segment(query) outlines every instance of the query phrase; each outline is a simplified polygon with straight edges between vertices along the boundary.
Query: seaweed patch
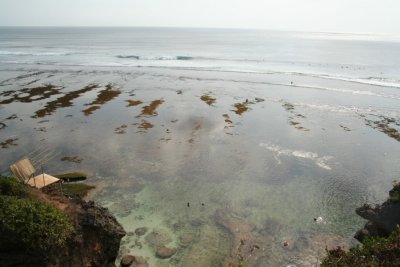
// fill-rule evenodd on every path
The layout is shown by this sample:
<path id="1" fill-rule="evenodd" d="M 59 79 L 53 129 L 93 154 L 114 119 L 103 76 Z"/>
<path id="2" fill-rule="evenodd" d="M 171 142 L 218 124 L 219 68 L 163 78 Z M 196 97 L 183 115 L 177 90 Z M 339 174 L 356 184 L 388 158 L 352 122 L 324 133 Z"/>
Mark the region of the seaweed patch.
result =
<path id="1" fill-rule="evenodd" d="M 351 129 L 345 126 L 340 124 L 339 126 L 345 131 L 349 132 L 350 130 L 351 132 Z"/>
<path id="2" fill-rule="evenodd" d="M 210 106 L 212 106 L 216 101 L 216 99 L 206 94 L 204 95 L 203 95 L 199 98 L 203 101 Z"/>
<path id="3" fill-rule="evenodd" d="M 10 138 L 0 143 L 0 147 L 4 149 L 8 148 L 12 146 L 16 146 L 19 145 L 15 142 L 19 139 L 17 138 Z"/>
<path id="4" fill-rule="evenodd" d="M 96 106 L 92 106 L 82 111 L 83 112 L 85 116 L 89 116 L 89 115 L 93 114 L 94 111 L 100 109 L 100 106 L 94 105 Z"/>
<path id="5" fill-rule="evenodd" d="M 400 121 L 393 118 L 386 117 L 382 116 L 379 116 L 380 120 L 370 120 L 365 118 L 366 125 L 378 130 L 390 137 L 400 142 L 400 133 L 398 129 L 394 128 L 395 127 L 400 127 Z"/>
<path id="6" fill-rule="evenodd" d="M 103 105 L 112 100 L 116 97 L 121 93 L 119 90 L 114 89 L 112 85 L 111 84 L 107 84 L 105 89 L 100 91 L 98 95 L 95 100 L 85 106 L 90 106 L 90 107 L 82 111 L 85 115 L 86 116 L 87 116 L 91 115 L 94 111 L 100 109 L 102 104 Z"/>
<path id="7" fill-rule="evenodd" d="M 130 107 L 139 105 L 143 103 L 142 101 L 138 100 L 126 100 L 126 102 L 128 102 L 127 108 L 128 107 Z"/>
<path id="8" fill-rule="evenodd" d="M 235 112 L 238 115 L 242 115 L 243 113 L 248 111 L 249 109 L 250 111 L 249 105 L 255 104 L 258 103 L 265 101 L 264 99 L 256 97 L 253 101 L 249 101 L 249 99 L 247 99 L 243 102 L 239 103 L 235 103 L 233 106 L 235 107 L 235 109 L 231 111 Z"/>
<path id="9" fill-rule="evenodd" d="M 79 158 L 76 156 L 66 156 L 62 158 L 61 157 L 61 161 L 65 161 L 73 163 L 80 164 L 83 160 Z"/>
<path id="10" fill-rule="evenodd" d="M 119 134 L 125 134 L 126 132 L 127 125 L 124 124 L 122 125 L 121 126 L 116 128 L 114 131 L 114 133 Z"/>
<path id="11" fill-rule="evenodd" d="M 140 129 L 142 129 L 146 130 L 154 127 L 154 125 L 149 122 L 145 120 L 142 120 L 142 123 L 138 125 L 139 130 Z"/>
<path id="12" fill-rule="evenodd" d="M 141 113 L 138 117 L 143 116 L 155 116 L 159 114 L 156 111 L 159 106 L 165 101 L 162 100 L 154 100 L 148 105 L 143 107 Z"/>
<path id="13" fill-rule="evenodd" d="M 310 130 L 302 126 L 300 122 L 296 121 L 295 118 L 302 119 L 307 118 L 303 115 L 295 112 L 295 106 L 292 104 L 288 102 L 284 102 L 282 105 L 283 108 L 293 116 L 289 116 L 288 121 L 289 125 L 294 126 L 294 128 L 295 128 L 302 131 L 310 131 Z"/>
<path id="14" fill-rule="evenodd" d="M 235 110 L 231 110 L 234 111 L 237 115 L 241 115 L 245 112 L 249 110 L 248 106 L 248 102 L 245 102 L 241 103 L 236 103 L 234 104 Z"/>
<path id="15" fill-rule="evenodd" d="M 14 102 L 29 103 L 41 100 L 46 99 L 54 95 L 60 94 L 60 91 L 63 87 L 56 86 L 51 84 L 47 84 L 42 86 L 30 88 L 24 88 L 20 90 L 14 91 L 7 91 L 0 93 L 0 97 L 6 97 L 6 99 L 0 100 L 0 104 L 9 104 Z"/>
<path id="16" fill-rule="evenodd" d="M 96 84 L 90 84 L 79 90 L 74 91 L 70 92 L 59 98 L 53 101 L 47 103 L 44 108 L 41 109 L 36 111 L 34 116 L 31 117 L 34 118 L 41 118 L 50 115 L 56 111 L 57 109 L 62 108 L 69 107 L 73 105 L 72 100 L 73 100 L 81 96 L 81 94 L 88 92 L 98 87 L 98 85 Z"/>

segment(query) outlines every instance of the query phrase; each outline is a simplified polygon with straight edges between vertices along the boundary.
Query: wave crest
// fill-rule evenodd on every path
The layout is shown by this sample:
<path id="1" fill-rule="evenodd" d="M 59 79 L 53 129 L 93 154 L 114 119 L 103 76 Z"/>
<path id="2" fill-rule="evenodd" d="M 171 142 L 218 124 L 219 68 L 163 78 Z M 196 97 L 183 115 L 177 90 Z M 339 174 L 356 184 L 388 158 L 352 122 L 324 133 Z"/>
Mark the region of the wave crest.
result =
<path id="1" fill-rule="evenodd" d="M 161 60 L 159 61 L 166 60 L 184 60 L 182 61 L 188 60 L 192 60 L 195 58 L 188 56 L 160 56 L 150 57 L 134 55 L 118 55 L 115 57 L 123 59 L 127 59 L 146 60 L 156 60 L 154 61 Z"/>
<path id="2" fill-rule="evenodd" d="M 71 55 L 74 53 L 66 52 L 35 52 L 17 51 L 0 51 L 0 55 L 5 55 L 24 56 L 66 56 Z"/>

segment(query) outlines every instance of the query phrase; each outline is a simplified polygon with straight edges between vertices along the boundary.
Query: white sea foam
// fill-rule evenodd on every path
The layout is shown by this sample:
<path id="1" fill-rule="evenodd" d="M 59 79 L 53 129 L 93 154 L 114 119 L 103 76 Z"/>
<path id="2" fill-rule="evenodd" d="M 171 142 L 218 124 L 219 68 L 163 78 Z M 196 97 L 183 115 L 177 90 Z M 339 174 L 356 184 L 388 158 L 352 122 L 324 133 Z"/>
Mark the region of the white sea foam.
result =
<path id="1" fill-rule="evenodd" d="M 380 77 L 353 77 L 337 75 L 323 74 L 314 73 L 292 72 L 282 72 L 280 73 L 286 74 L 304 76 L 308 76 L 312 77 L 319 78 L 334 80 L 338 80 L 342 81 L 372 85 L 383 87 L 389 87 L 400 88 L 400 81 L 398 80 Z"/>
<path id="2" fill-rule="evenodd" d="M 319 77 L 329 79 L 339 80 L 344 81 L 358 83 L 370 85 L 372 85 L 384 87 L 389 87 L 400 88 L 400 82 L 396 80 L 393 79 L 377 78 L 370 77 L 366 78 L 356 78 L 341 76 L 324 75 L 320 75 Z"/>
<path id="3" fill-rule="evenodd" d="M 365 90 L 355 90 L 338 88 L 324 87 L 313 86 L 303 85 L 294 85 L 294 86 L 303 88 L 307 88 L 312 89 L 329 91 L 342 93 L 346 93 L 356 95 L 363 95 L 380 97 L 398 99 L 400 99 L 400 96 L 395 95 L 391 95 L 376 93 L 371 91 Z"/>
<path id="4" fill-rule="evenodd" d="M 319 167 L 327 170 L 331 170 L 331 167 L 326 163 L 334 157 L 328 156 L 319 156 L 317 153 L 300 150 L 294 150 L 280 147 L 280 146 L 272 144 L 264 143 L 260 143 L 259 146 L 265 148 L 270 151 L 273 152 L 275 157 L 279 164 L 281 163 L 280 156 L 285 156 L 306 159 L 310 160 L 313 162 Z"/>
<path id="5" fill-rule="evenodd" d="M 68 52 L 36 52 L 18 51 L 0 51 L 0 55 L 5 55 L 24 56 L 62 56 L 69 55 L 72 53 Z"/>

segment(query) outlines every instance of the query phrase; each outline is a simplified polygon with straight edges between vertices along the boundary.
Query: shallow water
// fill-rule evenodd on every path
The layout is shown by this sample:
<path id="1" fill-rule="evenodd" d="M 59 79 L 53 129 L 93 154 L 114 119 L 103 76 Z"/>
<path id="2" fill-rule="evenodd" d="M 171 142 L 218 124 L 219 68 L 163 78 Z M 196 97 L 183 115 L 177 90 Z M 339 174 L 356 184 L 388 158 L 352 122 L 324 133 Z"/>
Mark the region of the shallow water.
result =
<path id="1" fill-rule="evenodd" d="M 30 155 L 39 166 L 42 161 L 48 173 L 80 169 L 91 173 L 88 182 L 98 185 L 91 197 L 99 203 L 109 208 L 129 233 L 140 227 L 147 227 L 148 231 L 142 236 L 131 234 L 124 238 L 120 255 L 128 253 L 148 257 L 151 266 L 219 266 L 226 258 L 237 259 L 237 241 L 243 239 L 247 245 L 256 245 L 260 247 L 247 261 L 249 266 L 313 266 L 323 257 L 325 246 L 348 245 L 354 242 L 352 235 L 365 223 L 353 211 L 364 203 L 377 203 L 384 200 L 393 180 L 399 177 L 400 142 L 387 129 L 400 130 L 400 92 L 398 87 L 368 84 L 354 76 L 349 80 L 286 71 L 240 72 L 224 69 L 220 70 L 155 67 L 134 67 L 62 66 L 2 63 L 0 73 L 0 128 L 1 156 L 0 169 L 6 174 L 8 165 L 24 155 Z M 155 257 L 155 248 L 161 244 L 178 250 L 171 259 L 161 260 Z M 315 223 L 313 217 L 323 217 L 323 223 Z M 383 121 L 385 125 L 380 125 L 368 122 Z M 400 77 L 394 70 L 392 80 Z M 283 246 L 284 241 L 290 242 L 288 247 Z"/>

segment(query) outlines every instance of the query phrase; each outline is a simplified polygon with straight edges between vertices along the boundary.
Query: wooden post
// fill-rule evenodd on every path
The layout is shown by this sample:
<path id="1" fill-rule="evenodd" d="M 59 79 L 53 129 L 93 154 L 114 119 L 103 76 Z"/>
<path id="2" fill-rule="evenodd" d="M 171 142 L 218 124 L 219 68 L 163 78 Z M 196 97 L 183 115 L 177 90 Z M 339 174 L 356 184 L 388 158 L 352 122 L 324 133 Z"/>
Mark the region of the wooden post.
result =
<path id="1" fill-rule="evenodd" d="M 41 167 L 43 180 L 43 188 L 45 185 L 45 181 L 44 172 L 43 163 L 41 163 Z"/>

